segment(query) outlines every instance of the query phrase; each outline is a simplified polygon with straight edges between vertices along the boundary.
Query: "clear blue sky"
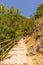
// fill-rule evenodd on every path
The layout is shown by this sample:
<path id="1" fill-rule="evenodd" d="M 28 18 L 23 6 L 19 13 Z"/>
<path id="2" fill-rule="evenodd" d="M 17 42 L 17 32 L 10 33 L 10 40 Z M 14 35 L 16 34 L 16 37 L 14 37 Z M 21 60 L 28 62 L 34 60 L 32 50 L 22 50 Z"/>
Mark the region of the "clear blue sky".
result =
<path id="1" fill-rule="evenodd" d="M 38 4 L 43 3 L 43 0 L 0 0 L 0 3 L 2 3 L 6 6 L 5 7 L 9 8 L 11 5 L 15 7 L 15 8 L 19 8 L 21 11 L 21 15 L 25 16 L 26 17 L 27 17 L 34 13 L 38 5 Z"/>

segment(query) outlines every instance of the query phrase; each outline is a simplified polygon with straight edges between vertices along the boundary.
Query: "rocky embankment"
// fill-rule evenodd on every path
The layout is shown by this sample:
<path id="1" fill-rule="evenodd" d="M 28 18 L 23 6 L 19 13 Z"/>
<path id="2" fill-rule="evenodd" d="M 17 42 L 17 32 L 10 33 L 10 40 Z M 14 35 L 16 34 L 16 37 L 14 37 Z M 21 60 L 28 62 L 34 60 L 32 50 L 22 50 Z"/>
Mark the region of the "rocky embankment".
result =
<path id="1" fill-rule="evenodd" d="M 34 22 L 36 22 L 34 31 L 32 35 L 29 37 L 28 35 L 25 39 L 25 42 L 27 50 L 27 55 L 26 53 L 28 64 L 29 65 L 43 65 L 43 17 L 38 19 Z"/>

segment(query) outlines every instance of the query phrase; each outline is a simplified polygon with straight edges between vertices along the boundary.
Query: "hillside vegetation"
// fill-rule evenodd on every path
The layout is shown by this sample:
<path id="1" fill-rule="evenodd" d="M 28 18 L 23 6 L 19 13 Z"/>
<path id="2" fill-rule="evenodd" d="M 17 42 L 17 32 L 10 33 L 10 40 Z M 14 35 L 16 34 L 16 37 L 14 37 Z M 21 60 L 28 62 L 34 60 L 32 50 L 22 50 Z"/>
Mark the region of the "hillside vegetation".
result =
<path id="1" fill-rule="evenodd" d="M 23 37 L 30 36 L 34 34 L 35 39 L 37 40 L 37 38 L 43 35 L 43 4 L 41 4 L 37 7 L 36 11 L 32 17 L 28 18 L 27 18 L 23 16 L 21 16 L 20 11 L 21 10 L 14 8 L 12 5 L 10 8 L 6 9 L 3 4 L 0 4 L 0 41 L 11 39 L 17 39 L 21 37 Z M 39 18 L 39 19 L 38 20 L 38 18 Z M 41 32 L 42 32 L 42 33 L 41 34 Z"/>
<path id="2" fill-rule="evenodd" d="M 12 39 L 17 38 L 22 36 L 31 35 L 33 30 L 34 24 L 34 20 L 33 22 L 31 17 L 31 19 L 27 19 L 26 17 L 21 16 L 20 11 L 19 9 L 13 9 L 15 8 L 11 6 L 9 9 L 6 9 L 1 3 L 0 6 L 0 41 L 2 41 L 7 39 L 11 39 L 14 38 Z"/>
<path id="3" fill-rule="evenodd" d="M 17 41 L 19 38 L 23 37 L 25 39 L 25 42 L 26 42 L 27 54 L 26 54 L 28 57 L 32 55 L 33 56 L 34 55 L 35 58 L 34 58 L 34 60 L 36 60 L 36 57 L 37 57 L 37 59 L 38 61 L 37 61 L 37 64 L 34 64 L 34 65 L 43 65 L 43 3 L 41 4 L 37 7 L 36 11 L 32 17 L 29 18 L 26 18 L 27 17 L 21 16 L 20 10 L 13 7 L 12 5 L 10 8 L 6 9 L 3 4 L 0 4 L 0 42 L 5 40 L 13 39 Z M 39 55 L 41 55 L 41 57 L 39 57 Z M 39 61 L 41 62 L 38 64 Z M 0 45 L 0 48 L 1 48 L 1 45 Z M 31 59 L 33 59 L 32 56 Z M 37 56 L 38 53 L 38 56 Z M 29 64 L 32 65 L 32 64 Z M 39 59 L 41 59 L 39 60 Z M 4 46 L 4 45 L 3 45 Z M 36 56 L 35 55 L 36 55 Z M 30 59 L 29 59 L 30 60 Z"/>
<path id="4" fill-rule="evenodd" d="M 29 65 L 43 65 L 43 4 L 40 4 L 37 9 L 33 17 L 34 19 L 35 24 L 34 25 L 33 31 L 31 36 L 28 36 L 28 34 L 25 38 L 26 45 L 27 51 L 27 55 L 26 53 L 28 64 Z"/>

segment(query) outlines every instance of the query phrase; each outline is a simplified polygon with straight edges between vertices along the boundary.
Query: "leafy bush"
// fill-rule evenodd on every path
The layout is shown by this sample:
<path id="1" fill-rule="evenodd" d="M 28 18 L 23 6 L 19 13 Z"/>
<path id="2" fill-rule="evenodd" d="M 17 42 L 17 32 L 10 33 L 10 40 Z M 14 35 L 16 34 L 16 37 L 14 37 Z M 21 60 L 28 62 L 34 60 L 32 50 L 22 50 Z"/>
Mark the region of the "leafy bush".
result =
<path id="1" fill-rule="evenodd" d="M 35 19 L 40 17 L 43 16 L 43 3 L 38 6 L 36 11 L 34 15 L 35 17 Z"/>
<path id="2" fill-rule="evenodd" d="M 35 23 L 32 18 L 28 19 L 25 17 L 21 16 L 20 11 L 19 9 L 13 9 L 15 8 L 11 6 L 9 9 L 6 9 L 1 3 L 0 8 L 0 41 L 3 40 L 15 38 L 17 38 L 21 36 L 30 35 L 32 34 L 34 26 L 34 22 Z"/>

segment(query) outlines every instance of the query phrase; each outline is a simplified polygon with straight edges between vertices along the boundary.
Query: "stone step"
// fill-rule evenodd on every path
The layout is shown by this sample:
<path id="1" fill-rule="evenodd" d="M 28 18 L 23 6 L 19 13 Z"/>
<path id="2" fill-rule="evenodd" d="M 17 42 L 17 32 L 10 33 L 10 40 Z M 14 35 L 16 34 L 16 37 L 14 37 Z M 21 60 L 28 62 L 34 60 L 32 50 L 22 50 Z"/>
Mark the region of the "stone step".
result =
<path id="1" fill-rule="evenodd" d="M 0 65 L 27 65 L 27 63 L 20 64 L 14 63 L 16 64 L 6 64 L 0 63 Z"/>
<path id="2" fill-rule="evenodd" d="M 26 47 L 25 49 L 25 43 L 23 39 L 21 39 L 20 43 L 17 44 L 19 45 L 17 45 L 11 49 L 6 57 L 2 62 L 1 60 L 2 65 L 26 65 L 27 64 L 26 53 L 26 49 L 25 51 Z M 1 65 L 1 64 L 0 63 L 0 65 Z"/>

